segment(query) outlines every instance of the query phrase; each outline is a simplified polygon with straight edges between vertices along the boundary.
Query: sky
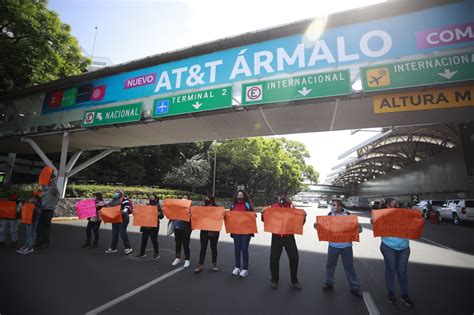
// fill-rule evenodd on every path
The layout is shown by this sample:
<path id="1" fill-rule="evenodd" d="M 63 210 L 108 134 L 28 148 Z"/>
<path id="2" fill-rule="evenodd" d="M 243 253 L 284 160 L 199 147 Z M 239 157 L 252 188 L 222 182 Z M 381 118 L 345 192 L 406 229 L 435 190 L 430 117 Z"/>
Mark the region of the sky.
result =
<path id="1" fill-rule="evenodd" d="M 72 26 L 72 33 L 87 52 L 99 57 L 108 57 L 114 64 L 118 64 L 160 53 L 172 51 L 215 40 L 285 24 L 308 18 L 312 18 L 381 2 L 381 0 L 336 0 L 326 1 L 304 0 L 279 1 L 277 6 L 275 0 L 241 0 L 237 1 L 201 0 L 166 1 L 152 0 L 50 0 L 48 7 L 58 13 L 62 21 Z M 359 132 L 351 136 L 349 131 L 327 132 L 285 135 L 285 137 L 303 142 L 307 147 L 312 158 L 308 161 L 320 174 L 320 182 L 324 182 L 327 175 L 332 172 L 331 168 L 338 163 L 337 156 L 370 137 L 374 136 L 374 132 Z M 96 42 L 94 47 L 95 27 L 97 26 Z"/>

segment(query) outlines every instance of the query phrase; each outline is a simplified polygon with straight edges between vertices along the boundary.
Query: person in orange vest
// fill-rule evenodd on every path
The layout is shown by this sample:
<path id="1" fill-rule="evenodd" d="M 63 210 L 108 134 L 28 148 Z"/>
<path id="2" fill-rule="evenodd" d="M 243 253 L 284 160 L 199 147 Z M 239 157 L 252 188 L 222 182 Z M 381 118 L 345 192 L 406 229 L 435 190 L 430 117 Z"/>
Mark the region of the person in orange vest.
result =
<path id="1" fill-rule="evenodd" d="M 271 247 L 270 261 L 271 281 L 271 285 L 273 289 L 277 288 L 279 280 L 279 265 L 282 252 L 284 247 L 288 257 L 290 266 L 291 283 L 293 287 L 298 290 L 302 290 L 297 277 L 299 260 L 299 256 L 294 234 L 272 234 Z M 294 208 L 286 190 L 280 190 L 277 195 L 277 202 L 270 206 L 272 207 L 281 208 Z M 262 212 L 261 218 L 264 222 L 264 212 Z"/>

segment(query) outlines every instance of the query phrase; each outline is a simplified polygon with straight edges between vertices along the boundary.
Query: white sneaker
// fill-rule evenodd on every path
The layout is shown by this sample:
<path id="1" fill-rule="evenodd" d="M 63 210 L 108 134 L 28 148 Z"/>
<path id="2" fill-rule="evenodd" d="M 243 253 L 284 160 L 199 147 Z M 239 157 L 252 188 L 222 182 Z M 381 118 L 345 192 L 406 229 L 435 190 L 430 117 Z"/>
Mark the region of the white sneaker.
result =
<path id="1" fill-rule="evenodd" d="M 34 252 L 34 249 L 32 248 L 28 248 L 23 251 L 19 253 L 21 254 L 29 254 Z"/>
<path id="2" fill-rule="evenodd" d="M 236 266 L 232 272 L 232 274 L 236 276 L 240 274 L 241 270 L 241 269 L 237 267 Z"/>
<path id="3" fill-rule="evenodd" d="M 132 253 L 133 251 L 133 249 L 131 248 L 126 248 L 124 251 L 124 255 L 128 255 Z"/>
<path id="4" fill-rule="evenodd" d="M 244 278 L 248 276 L 248 270 L 243 269 L 239 274 L 240 277 Z"/>
<path id="5" fill-rule="evenodd" d="M 181 258 L 175 258 L 173 262 L 172 261 L 172 266 L 175 266 L 179 264 L 181 260 L 179 259 Z"/>
<path id="6" fill-rule="evenodd" d="M 117 249 L 112 249 L 110 248 L 105 251 L 106 254 L 115 253 L 117 252 Z"/>
<path id="7" fill-rule="evenodd" d="M 191 267 L 190 266 L 190 260 L 185 260 L 184 267 L 185 268 Z"/>

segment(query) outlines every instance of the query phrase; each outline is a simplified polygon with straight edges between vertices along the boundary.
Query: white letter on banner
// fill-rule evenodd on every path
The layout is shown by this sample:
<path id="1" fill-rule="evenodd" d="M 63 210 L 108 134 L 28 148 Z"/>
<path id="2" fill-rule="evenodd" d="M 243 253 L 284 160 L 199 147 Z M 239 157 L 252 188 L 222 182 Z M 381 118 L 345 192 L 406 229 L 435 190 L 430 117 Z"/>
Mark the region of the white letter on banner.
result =
<path id="1" fill-rule="evenodd" d="M 456 39 L 459 40 L 464 39 L 462 38 L 467 38 L 471 39 L 474 38 L 474 36 L 473 31 L 471 26 L 468 26 L 464 31 L 464 33 L 461 28 L 456 28 L 455 31 Z"/>
<path id="2" fill-rule="evenodd" d="M 284 70 L 285 67 L 284 64 L 285 61 L 288 66 L 293 65 L 296 61 L 298 58 L 298 64 L 299 68 L 304 68 L 305 66 L 304 43 L 300 43 L 302 44 L 298 44 L 294 51 L 292 56 L 290 57 L 287 53 L 284 48 L 277 48 L 277 70 L 280 71 Z"/>
<path id="3" fill-rule="evenodd" d="M 171 90 L 171 86 L 169 76 L 167 71 L 162 72 L 162 73 L 158 82 L 155 89 L 155 92 L 160 92 L 160 90 L 163 86 L 164 87 L 168 90 Z"/>
<path id="4" fill-rule="evenodd" d="M 308 63 L 308 66 L 314 66 L 317 60 L 327 60 L 328 63 L 335 63 L 335 60 L 324 40 L 319 40 L 315 42 L 315 43 L 312 54 Z M 322 55 L 318 55 L 320 50 L 322 51 Z"/>
<path id="5" fill-rule="evenodd" d="M 372 57 L 380 57 L 384 55 L 389 52 L 392 46 L 392 40 L 390 35 L 384 31 L 380 30 L 375 30 L 367 33 L 361 38 L 360 43 L 360 49 L 365 56 Z M 373 37 L 380 37 L 383 42 L 383 46 L 378 50 L 371 50 L 368 46 L 368 41 Z"/>
<path id="6" fill-rule="evenodd" d="M 210 83 L 214 83 L 215 81 L 216 74 L 216 70 L 217 66 L 223 64 L 223 61 L 221 60 L 216 60 L 218 61 L 214 61 L 205 63 L 205 67 L 209 67 L 210 69 Z"/>
<path id="7" fill-rule="evenodd" d="M 341 36 L 342 37 L 337 37 L 337 38 L 338 58 L 339 62 L 355 60 L 358 60 L 359 58 L 359 54 L 346 55 L 345 40 L 345 38 Z"/>
<path id="8" fill-rule="evenodd" d="M 273 60 L 273 56 L 272 52 L 268 51 L 262 51 L 254 54 L 254 75 L 258 75 L 261 73 L 260 70 L 262 67 L 265 68 L 266 72 L 269 73 L 275 72 L 274 71 L 270 64 Z M 264 57 L 263 59 L 262 61 L 262 57 Z"/>
<path id="9" fill-rule="evenodd" d="M 242 55 L 248 50 L 244 49 L 240 51 L 235 63 L 229 79 L 232 80 L 239 74 L 243 73 L 246 77 L 248 77 L 252 75 L 245 58 L 246 57 Z"/>
<path id="10" fill-rule="evenodd" d="M 433 40 L 432 38 L 434 34 L 436 37 L 437 33 L 430 33 L 426 38 L 427 42 L 432 45 L 437 44 L 439 44 L 439 40 Z"/>
<path id="11" fill-rule="evenodd" d="M 181 86 L 182 73 L 186 71 L 187 71 L 188 68 L 186 67 L 181 67 L 183 68 L 173 69 L 172 72 L 174 74 L 176 74 L 176 81 L 175 88 L 180 88 Z"/>

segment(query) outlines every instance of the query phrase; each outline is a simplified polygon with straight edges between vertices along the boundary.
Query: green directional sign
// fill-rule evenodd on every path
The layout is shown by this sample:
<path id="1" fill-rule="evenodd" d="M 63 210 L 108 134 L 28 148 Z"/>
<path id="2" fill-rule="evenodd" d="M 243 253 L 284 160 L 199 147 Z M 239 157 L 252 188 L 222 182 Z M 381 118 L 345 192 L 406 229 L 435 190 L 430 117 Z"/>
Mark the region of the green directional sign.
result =
<path id="1" fill-rule="evenodd" d="M 141 120 L 142 103 L 135 103 L 126 105 L 86 111 L 83 118 L 82 125 L 84 127 L 100 126 L 105 125 L 118 124 L 137 121 Z"/>
<path id="2" fill-rule="evenodd" d="M 232 86 L 219 88 L 181 94 L 171 95 L 167 97 L 154 100 L 153 112 L 152 116 L 155 118 L 192 113 L 228 108 L 232 106 Z"/>
<path id="3" fill-rule="evenodd" d="M 351 88 L 350 71 L 347 69 L 335 71 L 319 73 L 305 74 L 305 75 L 280 78 L 272 80 L 255 82 L 242 85 L 242 106 L 294 100 L 317 98 L 350 94 Z"/>
<path id="4" fill-rule="evenodd" d="M 429 58 L 402 61 L 394 63 L 382 64 L 376 66 L 364 67 L 360 68 L 363 86 L 363 90 L 367 92 L 372 91 L 386 90 L 409 87 L 447 83 L 454 82 L 472 80 L 474 79 L 474 52 L 468 53 L 461 53 Z"/>

